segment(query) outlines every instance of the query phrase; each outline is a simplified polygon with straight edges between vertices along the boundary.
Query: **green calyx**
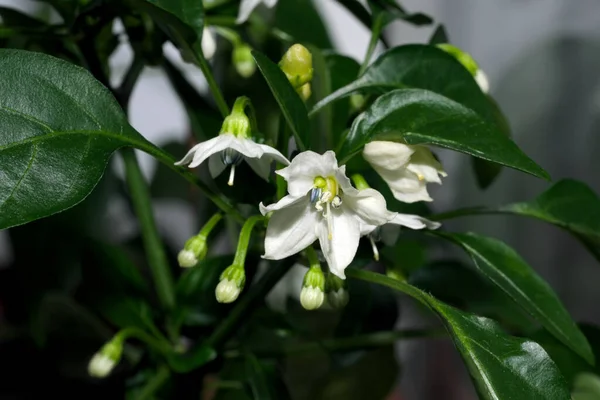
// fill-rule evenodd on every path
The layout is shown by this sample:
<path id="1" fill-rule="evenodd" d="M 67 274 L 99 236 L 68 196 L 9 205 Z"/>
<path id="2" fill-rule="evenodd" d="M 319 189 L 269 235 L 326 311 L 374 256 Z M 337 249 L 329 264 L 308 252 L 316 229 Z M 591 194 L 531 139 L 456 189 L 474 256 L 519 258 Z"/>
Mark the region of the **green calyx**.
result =
<path id="1" fill-rule="evenodd" d="M 329 292 L 336 292 L 340 290 L 345 288 L 345 281 L 335 275 L 329 273 L 327 277 L 326 284 L 326 291 Z"/>
<path id="2" fill-rule="evenodd" d="M 313 76 L 312 55 L 307 48 L 299 44 L 293 44 L 286 52 L 279 63 L 279 66 L 295 89 L 297 89 L 310 82 Z"/>
<path id="3" fill-rule="evenodd" d="M 452 55 L 474 76 L 477 72 L 479 70 L 479 66 L 473 58 L 469 53 L 463 51 L 457 47 L 447 43 L 439 44 L 438 43 L 437 47 Z"/>
<path id="4" fill-rule="evenodd" d="M 256 69 L 256 64 L 252 55 L 252 49 L 247 43 L 242 43 L 235 46 L 233 50 L 232 56 L 232 60 L 235 67 L 237 71 L 242 77 L 247 78 L 251 77 L 255 73 Z"/>
<path id="5" fill-rule="evenodd" d="M 123 345 L 125 338 L 123 335 L 118 334 L 109 342 L 108 342 L 101 348 L 100 353 L 113 361 L 118 362 L 122 355 L 123 349 Z"/>
<path id="6" fill-rule="evenodd" d="M 311 287 L 318 288 L 322 291 L 325 291 L 325 277 L 322 270 L 319 266 L 312 266 L 305 275 L 303 281 L 303 287 Z"/>
<path id="7" fill-rule="evenodd" d="M 236 286 L 240 289 L 244 287 L 246 278 L 244 268 L 240 266 L 236 265 L 231 265 L 223 271 L 220 277 L 220 281 L 227 280 L 231 282 L 234 282 Z"/>
<path id="8" fill-rule="evenodd" d="M 254 118 L 254 114 L 251 102 L 249 98 L 244 96 L 241 96 L 236 99 L 230 115 L 225 118 L 221 127 L 220 134 L 232 134 L 240 138 L 249 138 L 252 136 L 252 132 L 256 129 L 256 124 Z M 246 108 L 249 108 L 251 112 L 251 117 L 250 119 L 246 113 Z"/>

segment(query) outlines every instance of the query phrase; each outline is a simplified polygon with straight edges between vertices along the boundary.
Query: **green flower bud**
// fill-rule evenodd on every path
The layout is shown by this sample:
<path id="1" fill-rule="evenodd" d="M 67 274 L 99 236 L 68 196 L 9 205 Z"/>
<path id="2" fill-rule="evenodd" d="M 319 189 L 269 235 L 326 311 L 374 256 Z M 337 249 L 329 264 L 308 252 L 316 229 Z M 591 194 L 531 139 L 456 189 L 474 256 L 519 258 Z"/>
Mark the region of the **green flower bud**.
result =
<path id="1" fill-rule="evenodd" d="M 320 308 L 323 304 L 325 296 L 324 297 L 325 285 L 325 277 L 320 267 L 316 266 L 310 267 L 303 280 L 303 287 L 300 296 L 300 304 L 307 310 L 314 310 Z"/>
<path id="2" fill-rule="evenodd" d="M 307 48 L 299 44 L 293 44 L 286 52 L 279 63 L 280 67 L 294 88 L 298 88 L 311 81 L 313 76 L 312 55 Z"/>
<path id="3" fill-rule="evenodd" d="M 251 77 L 255 73 L 256 69 L 256 64 L 253 57 L 251 53 L 252 49 L 248 44 L 242 43 L 235 46 L 233 52 L 232 56 L 234 65 L 237 71 L 242 77 L 247 78 Z"/>
<path id="4" fill-rule="evenodd" d="M 241 292 L 245 284 L 245 272 L 242 266 L 231 265 L 221 273 L 220 281 L 215 290 L 215 295 L 218 302 L 223 303 L 230 303 L 236 300 Z"/>
<path id="5" fill-rule="evenodd" d="M 331 291 L 327 293 L 327 299 L 330 306 L 336 309 L 342 309 L 348 304 L 349 300 L 349 296 L 348 292 L 345 288 L 341 288 L 335 291 Z"/>
<path id="6" fill-rule="evenodd" d="M 115 336 L 112 340 L 104 345 L 91 359 L 88 365 L 88 371 L 89 375 L 98 378 L 103 378 L 109 375 L 117 364 L 118 364 L 121 358 L 123 350 L 123 338 L 120 336 Z"/>
<path id="7" fill-rule="evenodd" d="M 206 256 L 207 252 L 206 238 L 201 235 L 196 235 L 186 241 L 184 248 L 179 252 L 178 257 L 178 262 L 181 267 L 186 268 L 194 267 L 196 264 Z"/>
<path id="8" fill-rule="evenodd" d="M 310 97 L 312 93 L 311 87 L 311 83 L 305 83 L 305 84 L 296 89 L 297 93 L 299 94 L 303 101 L 307 101 Z"/>

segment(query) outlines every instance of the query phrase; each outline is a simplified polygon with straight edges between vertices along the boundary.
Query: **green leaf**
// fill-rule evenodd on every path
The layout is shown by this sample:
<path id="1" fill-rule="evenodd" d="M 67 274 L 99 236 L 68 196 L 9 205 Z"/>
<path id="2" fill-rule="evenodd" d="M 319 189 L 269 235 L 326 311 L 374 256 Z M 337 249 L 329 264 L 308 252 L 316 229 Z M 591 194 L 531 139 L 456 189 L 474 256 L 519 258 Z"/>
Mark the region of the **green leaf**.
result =
<path id="1" fill-rule="evenodd" d="M 477 158 L 473 158 L 472 163 L 478 185 L 480 188 L 485 189 L 493 183 L 500 173 L 502 169 L 501 165 Z M 494 116 L 497 124 L 500 129 L 500 131 L 508 137 L 511 137 L 511 131 L 510 126 L 506 118 L 495 101 L 491 96 L 487 96 L 494 112 Z"/>
<path id="2" fill-rule="evenodd" d="M 549 285 L 512 249 L 502 242 L 495 239 L 480 236 L 473 233 L 462 234 L 456 233 L 439 233 L 439 235 L 461 246 L 472 258 L 475 265 L 481 273 L 511 297 L 518 304 L 540 322 L 545 328 L 562 342 L 590 363 L 594 364 L 594 356 L 587 340 L 579 329 Z"/>
<path id="3" fill-rule="evenodd" d="M 168 364 L 173 370 L 179 373 L 188 373 L 215 359 L 218 353 L 212 348 L 206 345 L 200 345 L 198 346 L 193 346 L 190 352 L 181 354 L 172 354 L 167 357 Z"/>
<path id="4" fill-rule="evenodd" d="M 309 148 L 310 126 L 305 105 L 277 64 L 273 63 L 270 59 L 263 54 L 257 51 L 252 51 L 252 54 L 259 68 L 279 105 L 282 112 L 295 137 L 297 146 L 301 150 L 305 150 Z"/>
<path id="5" fill-rule="evenodd" d="M 160 25 L 162 30 L 169 36 L 174 43 L 195 58 L 202 55 L 201 42 L 204 25 L 204 13 L 202 1 L 190 0 L 126 0 L 134 7 L 145 12 Z"/>
<path id="6" fill-rule="evenodd" d="M 0 139 L 0 229 L 22 224 L 63 211 L 75 205 L 88 196 L 101 177 L 112 152 L 123 146 L 134 146 L 155 154 L 161 151 L 148 142 L 129 125 L 126 117 L 109 91 L 98 82 L 85 70 L 51 56 L 27 51 L 1 49 L 0 54 L 0 92 L 4 94 L 0 102 L 0 129 L 5 133 Z"/>
<path id="7" fill-rule="evenodd" d="M 548 180 L 548 174 L 520 150 L 517 145 L 502 133 L 495 124 L 488 122 L 472 110 L 450 99 L 430 91 L 418 89 L 397 89 L 380 97 L 362 114 L 354 121 L 351 130 L 343 144 L 340 154 L 342 159 L 346 161 L 361 150 L 366 143 L 373 140 L 404 140 L 409 144 L 431 144 L 447 148 L 514 168 Z"/>
<path id="8" fill-rule="evenodd" d="M 582 373 L 577 376 L 573 393 L 572 394 L 572 400 L 596 400 L 600 398 L 600 376 L 595 374 L 587 373 Z"/>
<path id="9" fill-rule="evenodd" d="M 585 184 L 575 180 L 565 179 L 556 183 L 546 191 L 530 202 L 516 203 L 490 210 L 536 218 L 550 223 L 565 229 L 570 232 L 588 239 L 593 244 L 600 245 L 600 199 L 596 193 Z"/>
<path id="10" fill-rule="evenodd" d="M 359 72 L 360 66 L 358 62 L 352 58 L 338 54 L 332 53 L 325 54 L 325 59 L 329 72 L 329 76 L 331 88 L 334 91 L 354 81 Z M 332 132 L 329 134 L 333 135 L 332 139 L 332 143 L 339 143 L 342 133 L 347 127 L 350 114 L 350 100 L 336 102 L 332 106 Z"/>
<path id="11" fill-rule="evenodd" d="M 430 46 L 431 45 L 435 45 L 443 43 L 449 43 L 449 39 L 445 28 L 443 24 L 439 24 L 436 28 L 429 41 Z"/>
<path id="12" fill-rule="evenodd" d="M 281 400 L 290 399 L 290 396 L 281 377 L 276 364 L 271 362 L 260 360 L 252 354 L 246 354 L 245 357 L 246 376 L 248 381 L 251 394 L 253 399 L 270 400 Z"/>
<path id="13" fill-rule="evenodd" d="M 403 20 L 417 26 L 422 26 L 431 24 L 434 20 L 432 18 L 422 13 L 408 13 L 394 1 L 389 2 L 378 0 L 370 0 L 369 3 L 372 13 L 377 19 L 382 17 L 382 23 L 381 30 L 390 23 L 398 19 Z"/>
<path id="14" fill-rule="evenodd" d="M 349 277 L 365 280 L 387 286 L 407 294 L 429 307 L 442 319 L 463 359 L 481 398 L 493 400 L 504 399 L 541 399 L 569 399 L 569 392 L 566 381 L 556 366 L 541 346 L 530 340 L 507 335 L 494 321 L 458 310 L 439 301 L 430 295 L 408 284 L 372 272 L 353 269 L 345 271 Z"/>
<path id="15" fill-rule="evenodd" d="M 418 88 L 433 91 L 459 103 L 476 112 L 489 121 L 494 121 L 493 112 L 486 98 L 468 70 L 452 56 L 434 46 L 424 45 L 405 45 L 392 48 L 379 56 L 364 72 L 357 80 L 341 88 L 317 103 L 310 112 L 312 114 L 328 104 L 357 92 L 364 93 L 382 94 L 395 89 L 404 88 Z"/>

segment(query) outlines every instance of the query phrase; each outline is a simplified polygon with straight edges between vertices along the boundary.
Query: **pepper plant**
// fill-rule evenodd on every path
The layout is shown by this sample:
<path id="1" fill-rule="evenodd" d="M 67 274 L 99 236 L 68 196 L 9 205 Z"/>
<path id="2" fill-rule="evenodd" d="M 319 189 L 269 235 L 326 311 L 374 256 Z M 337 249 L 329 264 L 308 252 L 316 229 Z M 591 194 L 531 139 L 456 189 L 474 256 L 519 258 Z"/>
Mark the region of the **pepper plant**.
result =
<path id="1" fill-rule="evenodd" d="M 409 12 L 394 0 L 337 1 L 372 32 L 363 61 L 338 54 L 313 0 L 39 0 L 46 17 L 0 6 L 0 227 L 8 237 L 13 256 L 0 281 L 5 324 L 3 357 L 11 365 L 30 364 L 3 372 L 14 399 L 58 393 L 68 398 L 187 399 L 383 399 L 394 389 L 399 369 L 393 345 L 400 340 L 452 340 L 481 399 L 588 399 L 596 389 L 598 328 L 575 323 L 553 290 L 522 257 L 500 240 L 473 232 L 453 232 L 443 225 L 448 219 L 489 214 L 512 215 L 540 220 L 570 232 L 600 261 L 600 199 L 584 183 L 573 180 L 555 181 L 511 139 L 509 125 L 489 92 L 489 80 L 470 54 L 451 44 L 442 25 L 425 14 Z M 444 194 L 446 171 L 437 154 L 440 148 L 470 156 L 478 184 L 485 190 L 506 167 L 548 181 L 548 189 L 533 199 L 432 213 L 429 204 Z M 187 142 L 156 146 L 128 122 L 128 107 L 139 76 L 148 66 L 162 71 L 186 110 L 189 128 Z M 156 218 L 158 201 L 168 199 L 191 209 L 198 233 L 177 244 Z M 392 22 L 437 27 L 429 42 L 391 47 L 382 31 Z M 430 327 L 398 331 L 399 297 L 413 298 Z M 123 78 L 116 85 L 110 59 L 120 43 L 134 54 Z M 136 151 L 147 153 L 161 164 L 149 180 L 142 174 Z M 182 66 L 202 72 L 209 90 L 199 92 Z M 116 238 L 124 215 L 135 221 L 130 241 Z M 298 289 L 266 302 L 288 282 Z M 108 165 L 114 158 L 122 161 L 124 180 Z M 108 218 L 117 203 L 125 205 L 120 219 Z M 470 256 L 470 264 L 448 249 L 452 246 Z M 387 49 L 375 58 L 374 49 L 380 41 Z M 175 58 L 164 53 L 169 46 L 180 51 Z M 293 279 L 296 270 L 304 270 L 304 279 Z M 434 197 L 427 190 L 441 184 Z M 437 259 L 441 249 L 452 256 Z"/>

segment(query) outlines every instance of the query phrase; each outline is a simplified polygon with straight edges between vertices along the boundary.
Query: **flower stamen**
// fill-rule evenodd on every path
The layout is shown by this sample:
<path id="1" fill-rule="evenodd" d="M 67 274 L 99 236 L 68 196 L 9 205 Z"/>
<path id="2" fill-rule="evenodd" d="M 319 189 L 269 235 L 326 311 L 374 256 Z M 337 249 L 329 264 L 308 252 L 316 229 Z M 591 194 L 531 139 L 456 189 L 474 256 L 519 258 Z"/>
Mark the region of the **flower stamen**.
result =
<path id="1" fill-rule="evenodd" d="M 373 236 L 371 235 L 369 235 L 369 239 L 371 244 L 373 253 L 373 257 L 375 261 L 379 261 L 379 254 L 378 249 Z"/>
<path id="2" fill-rule="evenodd" d="M 229 178 L 228 183 L 229 186 L 233 186 L 234 183 L 235 171 L 236 164 L 232 164 L 231 166 Z"/>

